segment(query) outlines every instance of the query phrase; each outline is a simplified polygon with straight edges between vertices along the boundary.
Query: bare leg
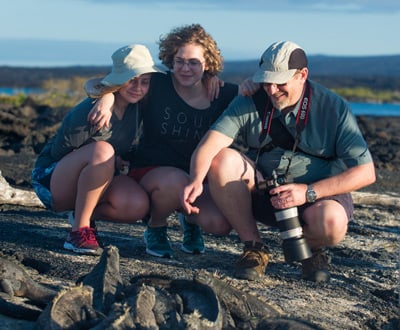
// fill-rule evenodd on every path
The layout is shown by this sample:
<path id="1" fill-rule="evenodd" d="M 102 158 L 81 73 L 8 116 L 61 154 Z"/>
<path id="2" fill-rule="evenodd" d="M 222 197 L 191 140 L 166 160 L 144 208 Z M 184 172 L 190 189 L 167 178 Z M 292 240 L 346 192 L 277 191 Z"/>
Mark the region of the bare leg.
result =
<path id="1" fill-rule="evenodd" d="M 72 230 L 76 230 L 82 227 L 89 227 L 91 218 L 93 211 L 105 190 L 112 180 L 114 172 L 114 150 L 110 144 L 103 141 L 99 141 L 84 146 L 68 154 L 62 159 L 58 163 L 52 175 L 50 186 L 53 198 L 54 208 L 56 211 L 75 210 L 75 223 Z"/>
<path id="2" fill-rule="evenodd" d="M 303 219 L 306 224 L 304 227 L 304 235 L 312 249 L 317 249 L 321 247 L 334 246 L 343 240 L 347 231 L 348 221 L 346 213 L 342 205 L 335 201 L 331 200 L 324 200 L 315 203 L 306 209 L 303 214 Z"/>
<path id="3" fill-rule="evenodd" d="M 149 223 L 149 227 L 158 227 L 165 226 L 167 217 L 180 207 L 180 194 L 184 187 L 188 182 L 188 175 L 183 171 L 177 168 L 169 167 L 159 167 L 148 172 L 143 178 L 140 183 L 149 194 L 151 202 L 151 219 Z"/>
<path id="4" fill-rule="evenodd" d="M 251 190 L 254 185 L 254 170 L 251 164 L 245 159 L 235 149 L 225 148 L 213 160 L 208 176 L 208 180 L 211 194 L 217 206 L 233 228 L 237 231 L 242 242 L 251 241 L 262 242 L 258 230 L 256 223 L 253 217 L 251 203 Z"/>
<path id="5" fill-rule="evenodd" d="M 149 197 L 142 187 L 133 179 L 127 176 L 119 175 L 114 178 L 102 197 L 100 202 L 96 207 L 93 214 L 92 219 L 96 219 L 111 220 L 117 222 L 132 223 L 146 216 L 149 211 Z"/>
<path id="6" fill-rule="evenodd" d="M 202 195 L 198 197 L 195 203 L 198 208 L 199 206 L 200 213 L 196 215 L 195 214 L 187 217 L 188 222 L 198 224 L 205 232 L 223 236 L 229 234 L 233 227 L 230 224 L 217 207 L 211 196 L 207 183 L 206 185 L 205 183 Z"/>

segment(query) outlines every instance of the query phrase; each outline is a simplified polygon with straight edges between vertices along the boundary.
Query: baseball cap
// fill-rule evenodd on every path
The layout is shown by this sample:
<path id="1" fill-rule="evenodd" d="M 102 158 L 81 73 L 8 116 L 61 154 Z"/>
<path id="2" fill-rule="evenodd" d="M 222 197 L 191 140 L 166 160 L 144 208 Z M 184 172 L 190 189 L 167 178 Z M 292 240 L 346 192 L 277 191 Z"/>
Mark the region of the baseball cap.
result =
<path id="1" fill-rule="evenodd" d="M 259 65 L 259 70 L 253 75 L 253 81 L 257 83 L 263 83 L 284 84 L 293 76 L 297 69 L 301 69 L 308 66 L 307 57 L 303 49 L 298 45 L 290 41 L 281 41 L 273 44 L 266 49 L 261 58 Z"/>

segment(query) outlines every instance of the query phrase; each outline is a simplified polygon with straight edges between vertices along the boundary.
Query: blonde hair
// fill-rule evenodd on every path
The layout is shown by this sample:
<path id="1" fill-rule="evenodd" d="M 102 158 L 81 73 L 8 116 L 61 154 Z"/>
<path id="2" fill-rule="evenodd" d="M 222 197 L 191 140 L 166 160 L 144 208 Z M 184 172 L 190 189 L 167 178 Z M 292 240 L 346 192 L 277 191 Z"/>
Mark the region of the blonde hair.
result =
<path id="1" fill-rule="evenodd" d="M 194 44 L 202 46 L 204 50 L 204 56 L 206 65 L 208 68 L 206 73 L 212 76 L 216 75 L 222 71 L 223 67 L 223 58 L 215 40 L 204 29 L 200 24 L 193 24 L 175 28 L 171 32 L 164 36 L 160 36 L 159 42 L 159 58 L 165 66 L 172 70 L 174 57 L 180 47 L 189 44 Z"/>

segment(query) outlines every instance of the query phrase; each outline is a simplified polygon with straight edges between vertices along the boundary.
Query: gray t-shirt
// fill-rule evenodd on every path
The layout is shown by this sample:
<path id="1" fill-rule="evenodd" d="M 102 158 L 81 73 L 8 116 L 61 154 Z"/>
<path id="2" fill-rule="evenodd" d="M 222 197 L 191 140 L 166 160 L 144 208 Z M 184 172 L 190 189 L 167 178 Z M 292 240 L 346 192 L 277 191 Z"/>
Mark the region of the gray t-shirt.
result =
<path id="1" fill-rule="evenodd" d="M 289 171 L 292 182 L 309 183 L 338 174 L 351 167 L 372 162 L 372 158 L 365 140 L 360 131 L 355 117 L 352 113 L 348 104 L 340 97 L 324 87 L 310 80 L 311 89 L 310 106 L 307 124 L 301 133 L 298 147 L 301 151 L 296 150 L 294 154 L 289 150 L 284 150 L 277 147 L 268 152 L 261 153 L 258 162 L 258 167 L 266 177 L 271 176 L 272 170 L 276 170 L 279 174 L 283 174 L 286 170 L 289 160 L 291 160 Z M 248 149 L 247 155 L 254 160 L 259 148 L 271 143 L 271 137 L 267 136 L 261 143 L 259 140 L 262 124 L 259 114 L 251 97 L 237 96 L 227 109 L 210 128 L 242 142 Z M 274 111 L 274 118 L 278 117 L 294 139 L 296 135 L 296 117 L 299 110 L 299 104 L 285 116 L 279 111 Z"/>
<path id="2" fill-rule="evenodd" d="M 51 164 L 58 161 L 67 154 L 84 145 L 96 141 L 107 141 L 113 146 L 116 155 L 122 155 L 130 151 L 133 141 L 137 136 L 141 120 L 140 107 L 138 103 L 128 105 L 123 117 L 120 121 L 114 113 L 111 118 L 109 127 L 104 127 L 97 131 L 95 127 L 91 125 L 87 118 L 87 116 L 93 106 L 93 99 L 86 99 L 70 110 L 64 118 L 60 127 L 56 133 L 47 143 L 44 147 L 35 163 L 35 168 L 40 167 L 46 168 Z"/>

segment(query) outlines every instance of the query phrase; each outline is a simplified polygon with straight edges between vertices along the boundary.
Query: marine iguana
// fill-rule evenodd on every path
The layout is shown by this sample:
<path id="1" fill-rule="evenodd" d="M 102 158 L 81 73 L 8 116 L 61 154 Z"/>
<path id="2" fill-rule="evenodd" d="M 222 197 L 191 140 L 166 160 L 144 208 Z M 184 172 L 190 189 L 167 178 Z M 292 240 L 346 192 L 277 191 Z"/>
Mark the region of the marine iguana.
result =
<path id="1" fill-rule="evenodd" d="M 36 320 L 39 316 L 43 309 L 53 298 L 58 292 L 35 282 L 24 269 L 23 267 L 3 257 L 0 257 L 0 313 L 17 319 Z"/>
<path id="2" fill-rule="evenodd" d="M 119 251 L 117 247 L 110 245 L 105 247 L 99 261 L 89 274 L 85 276 L 82 281 L 83 285 L 91 286 L 93 289 L 93 307 L 98 311 L 107 314 L 115 300 L 120 298 L 121 293 L 123 286 L 123 281 L 120 274 L 119 261 L 120 263 Z"/>
<path id="3" fill-rule="evenodd" d="M 27 298 L 36 304 L 40 304 L 45 305 L 53 299 L 58 292 L 54 290 L 46 287 L 34 281 L 24 269 L 23 267 L 16 264 L 0 256 L 0 290 L 6 293 L 10 296 L 23 297 Z"/>

